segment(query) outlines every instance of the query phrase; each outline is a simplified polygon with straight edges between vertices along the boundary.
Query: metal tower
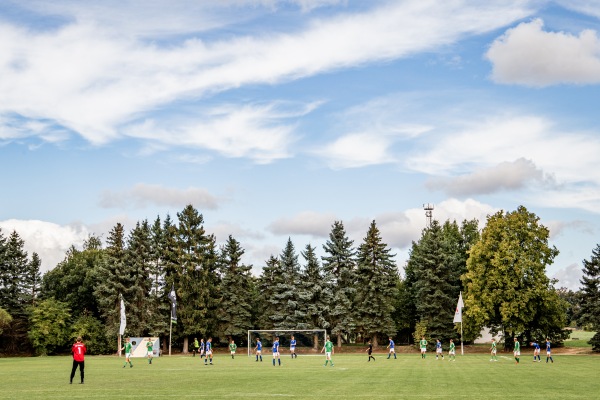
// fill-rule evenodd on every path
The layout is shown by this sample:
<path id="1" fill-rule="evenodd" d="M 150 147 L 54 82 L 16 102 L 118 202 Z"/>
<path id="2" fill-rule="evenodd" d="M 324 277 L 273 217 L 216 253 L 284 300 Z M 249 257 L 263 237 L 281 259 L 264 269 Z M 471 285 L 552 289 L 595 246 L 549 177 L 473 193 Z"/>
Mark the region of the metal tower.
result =
<path id="1" fill-rule="evenodd" d="M 423 209 L 424 207 L 425 212 L 427 227 L 428 228 L 430 228 L 432 224 L 432 220 L 434 207 L 432 204 L 426 203 L 428 204 L 423 204 Z"/>

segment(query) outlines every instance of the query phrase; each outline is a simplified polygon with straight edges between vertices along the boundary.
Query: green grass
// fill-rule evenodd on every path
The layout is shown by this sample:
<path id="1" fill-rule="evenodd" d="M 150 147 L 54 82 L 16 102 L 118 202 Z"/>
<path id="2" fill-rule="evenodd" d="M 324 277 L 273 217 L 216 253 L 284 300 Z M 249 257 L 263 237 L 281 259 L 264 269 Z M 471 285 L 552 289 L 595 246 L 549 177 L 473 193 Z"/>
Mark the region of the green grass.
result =
<path id="1" fill-rule="evenodd" d="M 179 356 L 157 358 L 151 366 L 143 359 L 134 359 L 134 368 L 122 368 L 123 360 L 116 357 L 86 357 L 86 384 L 78 385 L 78 373 L 72 386 L 68 382 L 72 360 L 68 357 L 16 358 L 0 358 L 0 399 L 140 399 L 167 398 L 172 399 L 191 398 L 226 399 L 247 398 L 266 399 L 270 398 L 323 399 L 459 399 L 573 399 L 592 398 L 600 393 L 600 356 L 555 356 L 555 364 L 533 363 L 531 355 L 523 356 L 520 365 L 515 365 L 511 358 L 500 356 L 500 362 L 489 362 L 489 355 L 459 355 L 456 362 L 437 360 L 430 353 L 424 361 L 416 353 L 399 355 L 397 360 L 387 360 L 384 355 L 376 354 L 377 360 L 368 364 L 366 355 L 334 355 L 335 367 L 324 367 L 324 356 L 302 356 L 293 360 L 284 355 L 281 367 L 273 367 L 269 356 L 263 356 L 264 362 L 255 362 L 254 358 L 238 355 L 234 361 L 228 355 L 216 355 L 213 366 L 205 366 L 199 357 Z"/>
<path id="2" fill-rule="evenodd" d="M 589 340 L 594 336 L 595 332 L 586 331 L 580 330 L 573 330 L 570 335 L 570 338 L 564 341 L 565 347 L 573 347 L 582 348 L 586 347 L 591 348 L 591 344 L 588 344 Z M 573 340 L 574 337 L 578 340 Z"/>

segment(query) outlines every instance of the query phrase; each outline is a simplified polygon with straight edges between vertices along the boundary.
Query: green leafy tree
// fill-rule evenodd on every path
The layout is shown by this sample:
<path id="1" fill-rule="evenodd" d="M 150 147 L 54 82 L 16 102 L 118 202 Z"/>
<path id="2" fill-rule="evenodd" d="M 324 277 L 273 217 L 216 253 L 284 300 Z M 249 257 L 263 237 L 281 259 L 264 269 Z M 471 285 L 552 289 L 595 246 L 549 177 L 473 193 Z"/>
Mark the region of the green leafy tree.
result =
<path id="1" fill-rule="evenodd" d="M 355 310 L 357 330 L 365 337 L 371 337 L 374 346 L 378 345 L 377 338 L 378 334 L 392 335 L 397 331 L 392 316 L 394 309 L 394 302 L 397 296 L 396 289 L 399 278 L 398 272 L 393 259 L 395 255 L 391 253 L 387 245 L 383 242 L 375 221 L 372 221 L 362 244 L 359 246 L 356 259 L 358 268 L 357 275 Z"/>
<path id="2" fill-rule="evenodd" d="M 549 334 L 558 329 L 562 329 L 566 323 L 564 306 L 546 274 L 546 267 L 551 264 L 558 253 L 557 249 L 548 245 L 549 230 L 539 223 L 539 218 L 521 205 L 516 211 L 504 213 L 502 210 L 488 217 L 486 227 L 482 230 L 481 239 L 470 249 L 470 256 L 467 262 L 467 271 L 463 278 L 465 286 L 463 321 L 472 334 L 485 326 L 490 327 L 493 332 L 504 331 L 505 347 L 512 348 L 513 337 L 537 330 Z"/>
<path id="3" fill-rule="evenodd" d="M 253 296 L 253 281 L 251 273 L 251 266 L 245 265 L 242 261 L 242 257 L 245 251 L 241 246 L 239 242 L 230 235 L 226 243 L 222 248 L 220 253 L 219 262 L 222 273 L 222 288 L 221 292 L 222 298 L 219 308 L 219 332 L 220 336 L 239 337 L 245 337 L 247 330 L 252 329 L 252 314 L 251 312 Z"/>
<path id="4" fill-rule="evenodd" d="M 583 260 L 583 275 L 580 281 L 581 285 L 581 294 L 582 298 L 581 305 L 581 315 L 580 319 L 583 324 L 596 331 L 596 333 L 588 343 L 591 344 L 594 351 L 600 351 L 600 244 L 593 249 L 590 260 Z"/>
<path id="5" fill-rule="evenodd" d="M 65 350 L 71 337 L 71 329 L 69 325 L 69 320 L 71 317 L 70 311 L 67 304 L 51 298 L 39 302 L 36 306 L 32 308 L 29 319 L 29 329 L 28 336 L 35 350 L 37 355 L 45 355 L 52 354 L 61 350 Z"/>
<path id="6" fill-rule="evenodd" d="M 328 317 L 331 327 L 332 334 L 337 336 L 337 346 L 341 347 L 344 336 L 348 337 L 355 329 L 356 325 L 353 310 L 354 302 L 353 302 L 356 290 L 356 270 L 355 251 L 353 247 L 353 241 L 348 238 L 344 227 L 342 221 L 335 221 L 332 227 L 328 240 L 323 247 L 325 254 L 322 258 L 323 268 L 325 272 L 325 278 L 332 295 L 332 303 Z"/>
<path id="7" fill-rule="evenodd" d="M 12 316 L 5 310 L 1 308 L 0 309 L 0 335 L 2 335 L 4 329 L 10 326 L 10 325 L 12 321 Z"/>
<path id="8" fill-rule="evenodd" d="M 113 352 L 113 349 L 107 338 L 106 332 L 103 323 L 98 319 L 86 313 L 84 313 L 77 318 L 74 323 L 72 328 L 71 339 L 82 337 L 87 349 L 87 353 L 91 355 L 105 354 L 109 354 Z"/>

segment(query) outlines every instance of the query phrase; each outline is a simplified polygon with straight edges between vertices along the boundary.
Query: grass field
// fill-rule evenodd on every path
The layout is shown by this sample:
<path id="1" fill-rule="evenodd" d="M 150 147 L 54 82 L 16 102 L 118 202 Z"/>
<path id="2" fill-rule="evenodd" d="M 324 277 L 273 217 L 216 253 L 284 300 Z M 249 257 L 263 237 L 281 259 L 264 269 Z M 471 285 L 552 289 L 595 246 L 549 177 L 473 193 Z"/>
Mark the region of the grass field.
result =
<path id="1" fill-rule="evenodd" d="M 594 332 L 579 330 L 572 331 L 569 339 L 564 342 L 566 348 L 567 347 L 590 348 L 592 346 L 587 342 L 596 334 Z"/>
<path id="2" fill-rule="evenodd" d="M 134 359 L 134 368 L 122 368 L 123 358 L 107 356 L 86 357 L 86 377 L 84 385 L 79 385 L 79 373 L 75 377 L 73 386 L 69 382 L 71 357 L 5 358 L 0 360 L 0 399 L 117 399 L 190 398 L 231 399 L 241 398 L 352 399 L 443 399 L 588 399 L 600 397 L 600 356 L 555 356 L 555 364 L 533 363 L 531 355 L 523 356 L 519 366 L 508 356 L 500 356 L 499 362 L 490 362 L 487 355 L 458 355 L 456 362 L 437 360 L 430 353 L 424 361 L 416 354 L 400 354 L 397 360 L 387 360 L 383 354 L 376 355 L 377 360 L 368 363 L 366 355 L 353 354 L 334 356 L 335 367 L 324 367 L 324 356 L 282 357 L 282 367 L 273 367 L 270 356 L 264 356 L 262 364 L 240 354 L 233 360 L 227 355 L 216 355 L 212 366 L 205 366 L 199 357 L 179 356 L 156 358 L 151 366 L 143 359 Z"/>

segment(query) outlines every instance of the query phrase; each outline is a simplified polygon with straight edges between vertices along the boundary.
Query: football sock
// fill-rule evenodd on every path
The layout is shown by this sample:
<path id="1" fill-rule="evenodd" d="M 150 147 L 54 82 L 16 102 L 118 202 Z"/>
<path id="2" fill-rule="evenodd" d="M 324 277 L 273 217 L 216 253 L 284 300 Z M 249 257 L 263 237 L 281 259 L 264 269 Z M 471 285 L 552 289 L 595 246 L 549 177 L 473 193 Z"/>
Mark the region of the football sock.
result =
<path id="1" fill-rule="evenodd" d="M 275 366 L 275 359 L 273 359 L 272 362 L 273 362 L 273 366 Z"/>
<path id="2" fill-rule="evenodd" d="M 278 364 L 281 365 L 281 361 L 282 360 L 278 359 Z"/>

